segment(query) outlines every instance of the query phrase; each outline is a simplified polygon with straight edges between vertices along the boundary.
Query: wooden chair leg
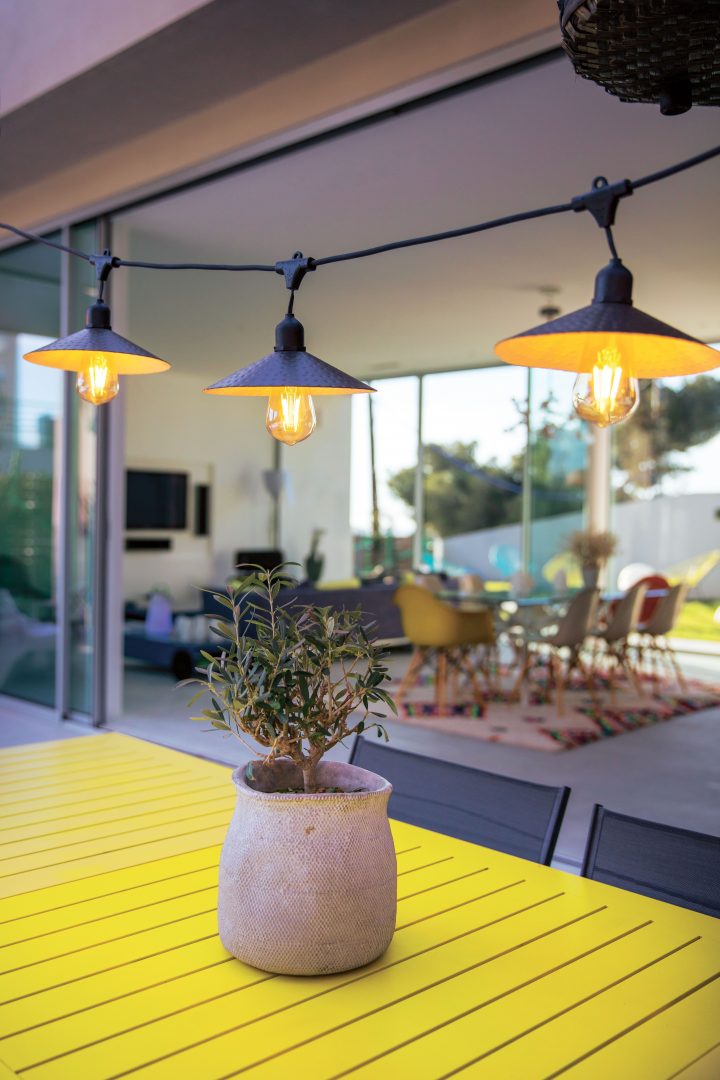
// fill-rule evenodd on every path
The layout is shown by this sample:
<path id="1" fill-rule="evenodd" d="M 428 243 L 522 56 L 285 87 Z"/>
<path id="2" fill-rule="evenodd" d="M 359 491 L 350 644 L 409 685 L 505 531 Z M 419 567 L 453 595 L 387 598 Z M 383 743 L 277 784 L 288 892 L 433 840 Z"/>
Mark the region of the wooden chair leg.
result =
<path id="1" fill-rule="evenodd" d="M 518 700 L 520 695 L 520 690 L 524 680 L 530 669 L 532 661 L 532 654 L 530 648 L 526 644 L 525 652 L 520 669 L 509 695 L 509 700 L 512 701 Z"/>
<path id="2" fill-rule="evenodd" d="M 475 702 L 481 706 L 484 702 L 484 698 L 480 684 L 478 680 L 472 654 L 464 650 L 461 650 L 460 661 L 462 668 L 467 675 L 471 685 Z"/>
<path id="3" fill-rule="evenodd" d="M 554 661 L 554 673 L 556 693 L 557 716 L 562 716 L 564 712 L 564 675 L 562 667 L 562 661 L 558 653 L 551 657 Z M 568 671 L 568 676 L 571 669 L 570 667 Z"/>
<path id="4" fill-rule="evenodd" d="M 687 683 L 674 650 L 665 640 L 664 645 L 664 650 L 669 658 L 680 688 L 682 693 L 686 694 L 688 691 Z"/>
<path id="5" fill-rule="evenodd" d="M 436 708 L 439 717 L 445 712 L 447 697 L 447 656 L 444 649 L 438 649 L 436 660 Z"/>
<path id="6" fill-rule="evenodd" d="M 593 706 L 597 707 L 598 701 L 597 690 L 595 678 L 595 672 L 593 668 L 585 663 L 578 654 L 576 662 L 579 670 L 584 678 L 590 695 Z"/>
<path id="7" fill-rule="evenodd" d="M 414 685 L 421 670 L 424 665 L 426 657 L 426 650 L 415 648 L 413 652 L 407 669 L 401 681 L 395 696 L 396 704 L 400 707 L 405 698 L 410 687 Z"/>
<path id="8" fill-rule="evenodd" d="M 627 642 L 624 642 L 619 653 L 619 660 L 638 696 L 644 697 L 644 690 L 638 677 L 637 672 L 630 661 Z"/>

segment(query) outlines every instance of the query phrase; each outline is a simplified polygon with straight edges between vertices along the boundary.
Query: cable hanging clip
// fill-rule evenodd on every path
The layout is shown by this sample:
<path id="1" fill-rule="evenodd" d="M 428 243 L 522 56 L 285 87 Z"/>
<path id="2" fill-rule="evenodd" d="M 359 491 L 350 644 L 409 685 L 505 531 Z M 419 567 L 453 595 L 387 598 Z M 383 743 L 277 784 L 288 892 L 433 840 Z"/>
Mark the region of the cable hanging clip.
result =
<path id="1" fill-rule="evenodd" d="M 632 181 L 626 179 L 610 184 L 605 176 L 597 176 L 593 181 L 592 190 L 584 194 L 571 199 L 572 209 L 577 212 L 586 210 L 590 212 L 599 226 L 606 229 L 614 225 L 616 210 L 620 199 L 633 194 L 633 186 Z"/>

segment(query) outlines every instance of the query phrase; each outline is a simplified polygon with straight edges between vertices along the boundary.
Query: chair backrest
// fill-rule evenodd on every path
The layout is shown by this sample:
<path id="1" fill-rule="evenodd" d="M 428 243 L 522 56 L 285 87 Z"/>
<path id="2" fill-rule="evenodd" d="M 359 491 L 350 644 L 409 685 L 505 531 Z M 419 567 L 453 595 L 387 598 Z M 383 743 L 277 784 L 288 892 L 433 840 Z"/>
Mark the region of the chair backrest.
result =
<path id="1" fill-rule="evenodd" d="M 602 635 L 606 641 L 613 642 L 627 637 L 636 627 L 647 588 L 644 583 L 638 582 L 630 588 L 618 602 L 607 626 Z"/>
<path id="2" fill-rule="evenodd" d="M 359 736 L 353 747 L 350 762 L 384 776 L 393 786 L 389 807 L 390 816 L 399 820 L 544 864 L 550 863 L 569 794 L 569 788 L 548 786 L 516 779 L 387 747 Z"/>
<path id="3" fill-rule="evenodd" d="M 580 646 L 588 635 L 594 623 L 599 600 L 599 590 L 592 588 L 583 590 L 574 596 L 565 614 L 559 621 L 557 630 L 550 641 L 558 647 L 571 647 Z"/>
<path id="4" fill-rule="evenodd" d="M 650 617 L 641 627 L 642 631 L 653 636 L 663 636 L 670 633 L 679 616 L 688 591 L 688 586 L 684 583 L 671 587 L 665 595 L 658 599 L 655 608 Z"/>
<path id="5" fill-rule="evenodd" d="M 413 579 L 415 585 L 424 588 L 433 593 L 437 593 L 442 591 L 447 588 L 447 583 L 438 574 L 427 572 L 429 573 L 415 573 Z"/>
<path id="6" fill-rule="evenodd" d="M 482 592 L 484 585 L 484 579 L 479 575 L 475 573 L 465 573 L 459 577 L 459 590 L 462 595 L 475 595 Z"/>
<path id="7" fill-rule="evenodd" d="M 608 811 L 602 805 L 595 805 L 582 871 L 583 876 L 720 918 L 720 838 L 652 822 Z"/>
<path id="8" fill-rule="evenodd" d="M 494 639 L 492 615 L 488 611 L 476 612 L 465 612 L 455 605 L 442 600 L 425 587 L 412 584 L 398 586 L 394 596 L 394 601 L 400 609 L 403 633 L 413 645 L 420 647 L 443 648 L 476 643 L 492 643 Z"/>
<path id="9" fill-rule="evenodd" d="M 646 624 L 651 618 L 662 598 L 661 596 L 645 595 L 638 620 L 639 624 Z M 657 574 L 652 574 L 640 578 L 637 583 L 645 584 L 649 593 L 668 589 L 671 585 L 664 576 Z"/>

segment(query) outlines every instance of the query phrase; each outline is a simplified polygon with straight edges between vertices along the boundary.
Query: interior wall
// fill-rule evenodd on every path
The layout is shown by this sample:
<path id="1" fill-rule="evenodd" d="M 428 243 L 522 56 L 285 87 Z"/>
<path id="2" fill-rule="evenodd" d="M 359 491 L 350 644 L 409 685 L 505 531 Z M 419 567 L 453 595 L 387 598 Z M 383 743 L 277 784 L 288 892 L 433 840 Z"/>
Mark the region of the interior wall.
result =
<path id="1" fill-rule="evenodd" d="M 352 574 L 353 559 L 350 521 L 351 401 L 348 397 L 315 399 L 317 426 L 312 436 L 304 442 L 293 447 L 283 447 L 282 468 L 288 473 L 281 514 L 281 545 L 288 560 L 302 563 L 309 550 L 314 528 L 324 529 L 320 549 L 325 558 L 323 577 L 326 581 L 347 579 Z"/>
<path id="2" fill-rule="evenodd" d="M 270 449 L 263 425 L 263 410 L 259 401 L 238 403 L 232 399 L 212 398 L 201 394 L 198 376 L 171 372 L 158 376 L 125 380 L 126 408 L 126 467 L 189 472 L 192 482 L 211 482 L 210 536 L 197 538 L 191 531 L 174 532 L 148 531 L 147 536 L 171 536 L 173 551 L 126 551 L 124 558 L 124 598 L 138 599 L 156 584 L 169 585 L 175 606 L 192 609 L 200 606 L 196 586 L 222 585 L 233 569 L 235 550 L 244 547 L 267 547 L 269 536 L 270 501 L 263 487 L 262 470 L 270 466 Z M 130 306 L 130 337 L 135 340 L 136 309 Z M 237 407 L 243 410 L 243 422 L 238 424 Z"/>

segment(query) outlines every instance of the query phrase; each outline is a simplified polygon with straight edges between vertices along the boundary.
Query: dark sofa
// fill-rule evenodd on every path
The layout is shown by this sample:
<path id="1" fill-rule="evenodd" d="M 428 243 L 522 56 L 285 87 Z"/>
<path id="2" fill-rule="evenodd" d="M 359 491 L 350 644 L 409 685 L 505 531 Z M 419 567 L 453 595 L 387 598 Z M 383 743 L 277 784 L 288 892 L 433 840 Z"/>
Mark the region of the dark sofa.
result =
<path id="1" fill-rule="evenodd" d="M 311 605 L 349 611 L 361 610 L 366 625 L 374 624 L 372 631 L 375 637 L 385 642 L 402 643 L 404 639 L 399 610 L 393 600 L 397 586 L 379 583 L 365 586 L 360 588 L 318 589 L 311 585 L 301 585 L 291 589 L 283 589 L 280 594 L 280 603 L 286 606 L 304 606 Z M 211 593 L 202 592 L 203 609 L 206 613 L 226 618 L 228 614 L 227 610 L 215 601 Z M 224 587 L 214 588 L 217 593 L 225 593 Z"/>

